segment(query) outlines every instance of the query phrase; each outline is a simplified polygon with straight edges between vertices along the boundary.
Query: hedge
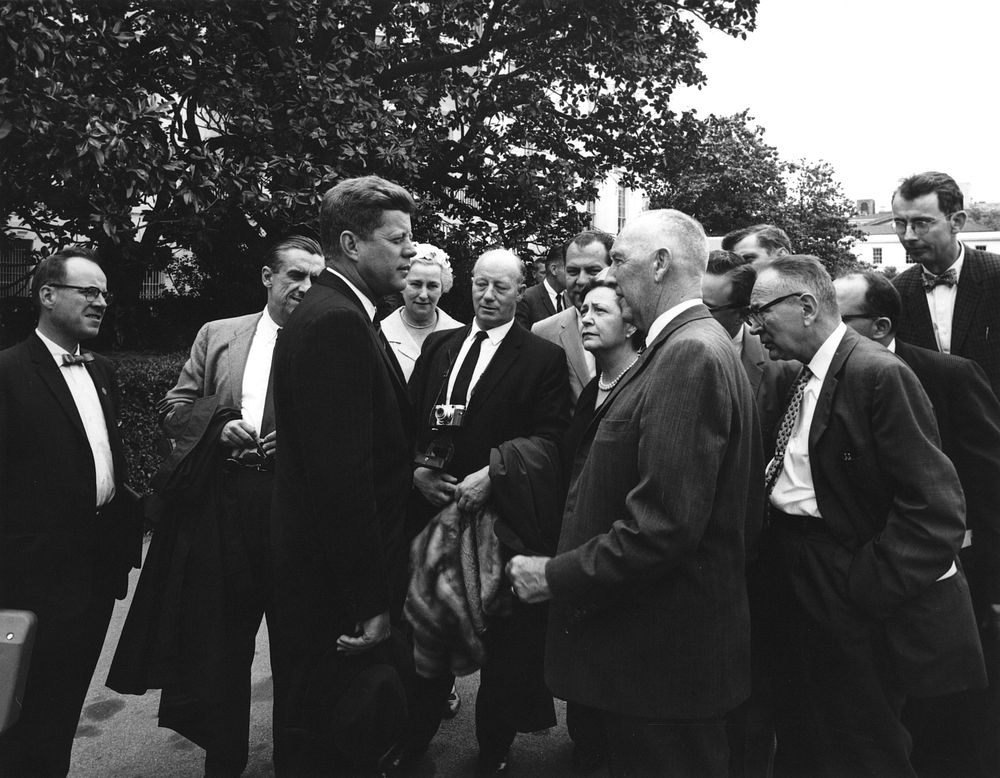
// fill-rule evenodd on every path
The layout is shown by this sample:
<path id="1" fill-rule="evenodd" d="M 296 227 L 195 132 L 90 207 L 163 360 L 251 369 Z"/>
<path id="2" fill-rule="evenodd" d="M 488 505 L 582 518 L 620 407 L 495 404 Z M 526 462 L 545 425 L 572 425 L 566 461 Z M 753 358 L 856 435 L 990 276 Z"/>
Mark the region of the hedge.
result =
<path id="1" fill-rule="evenodd" d="M 161 355 L 125 354 L 109 356 L 116 364 L 118 392 L 118 411 L 122 438 L 129 469 L 129 484 L 140 493 L 147 493 L 150 478 L 158 467 L 166 450 L 166 440 L 159 429 L 155 407 L 158 401 L 173 387 L 188 356 L 187 351 Z"/>

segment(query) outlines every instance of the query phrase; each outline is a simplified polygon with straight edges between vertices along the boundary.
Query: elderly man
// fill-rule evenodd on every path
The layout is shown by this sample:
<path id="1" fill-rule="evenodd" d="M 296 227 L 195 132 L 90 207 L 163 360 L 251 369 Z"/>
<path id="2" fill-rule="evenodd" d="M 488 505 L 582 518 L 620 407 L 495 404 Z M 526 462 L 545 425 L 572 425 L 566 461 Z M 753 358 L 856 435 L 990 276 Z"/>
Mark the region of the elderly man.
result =
<path id="1" fill-rule="evenodd" d="M 757 413 L 749 383 L 726 333 L 700 301 L 708 251 L 702 226 L 682 213 L 667 210 L 645 212 L 627 223 L 612 247 L 612 274 L 638 325 L 648 331 L 645 356 L 623 377 L 597 412 L 577 450 L 557 553 L 553 558 L 515 556 L 508 567 L 516 592 L 527 603 L 551 600 L 545 675 L 554 694 L 604 711 L 612 775 L 727 776 L 727 740 L 723 717 L 748 697 L 750 628 L 744 569 L 746 538 L 752 524 L 759 524 L 762 507 L 760 436 Z"/>
<path id="2" fill-rule="evenodd" d="M 965 576 L 956 564 L 964 533 L 965 504 L 956 470 L 941 450 L 931 404 L 913 372 L 883 347 L 862 337 L 842 323 L 832 282 L 822 264 L 811 256 L 778 257 L 758 273 L 747 320 L 773 357 L 799 360 L 803 363 L 780 426 L 776 450 L 765 477 L 777 577 L 785 630 L 780 642 L 785 677 L 778 706 L 778 764 L 790 774 L 811 774 L 823 768 L 836 775 L 914 775 L 909 759 L 910 738 L 899 718 L 906 696 L 933 696 L 983 686 L 986 676 Z"/>
<path id="3" fill-rule="evenodd" d="M 564 310 L 567 305 L 564 293 L 566 286 L 566 264 L 565 247 L 561 244 L 550 249 L 545 260 L 545 273 L 541 281 L 525 291 L 518 302 L 516 309 L 516 320 L 522 326 L 529 329 L 535 323 Z"/>
<path id="4" fill-rule="evenodd" d="M 982 369 L 973 361 L 925 349 L 895 339 L 896 323 L 900 318 L 901 304 L 899 293 L 884 275 L 873 271 L 848 275 L 834 281 L 841 318 L 850 328 L 892 350 L 914 371 L 931 400 L 941 436 L 942 449 L 955 465 L 967 503 L 967 531 L 960 556 L 980 626 L 985 655 L 997 657 L 1000 632 L 1000 406 Z M 983 765 L 992 764 L 986 773 L 997 774 L 997 704 L 989 705 L 982 694 L 966 694 L 935 702 L 909 705 L 908 720 L 918 726 L 914 758 L 936 761 L 935 769 L 970 775 L 976 771 L 977 754 Z M 988 665 L 991 685 L 988 697 L 997 698 L 996 665 Z"/>
<path id="5" fill-rule="evenodd" d="M 330 734 L 329 706 L 337 701 L 321 679 L 334 679 L 332 686 L 353 688 L 351 679 L 371 664 L 389 665 L 390 620 L 400 617 L 406 583 L 405 504 L 411 488 L 412 418 L 402 371 L 374 319 L 379 298 L 402 290 L 414 251 L 410 220 L 416 204 L 406 190 L 377 176 L 344 180 L 324 194 L 320 212 L 320 232 L 327 268 L 317 276 L 281 335 L 274 352 L 274 398 L 277 428 L 281 430 L 272 503 L 276 639 L 272 646 L 276 711 L 282 730 L 274 737 L 277 774 L 330 773 L 338 769 L 374 769 L 376 765 L 343 763 L 355 744 Z M 401 702 L 401 688 L 396 680 L 382 698 Z"/>
<path id="6" fill-rule="evenodd" d="M 455 331 L 432 333 L 425 342 L 411 381 L 419 428 L 413 482 L 421 497 L 414 509 L 418 526 L 454 500 L 462 510 L 475 511 L 491 497 L 497 462 L 510 441 L 522 439 L 556 443 L 569 422 L 569 387 L 564 355 L 558 347 L 531 334 L 514 321 L 515 310 L 524 290 L 520 260 L 512 251 L 497 249 L 485 252 L 474 265 L 472 276 L 473 323 Z M 546 609 L 515 602 L 513 615 L 493 622 L 485 634 L 487 660 L 481 671 L 475 718 L 481 772 L 504 770 L 516 731 L 535 731 L 555 724 L 552 698 L 545 688 L 541 664 Z M 410 712 L 420 731 L 413 735 L 408 759 L 418 758 L 435 732 L 452 679 L 446 676 L 423 681 L 418 710 Z M 538 552 L 551 551 L 556 535 L 553 516 L 550 526 L 529 536 L 516 530 L 500 538 L 504 544 L 524 544 Z M 435 409 L 441 405 L 465 409 L 456 426 L 434 426 Z M 523 517 L 507 515 L 500 504 L 500 518 L 509 528 L 517 528 Z M 505 546 L 504 561 L 518 549 Z"/>
<path id="7" fill-rule="evenodd" d="M 584 387 L 595 377 L 595 365 L 593 356 L 583 348 L 580 332 L 580 309 L 583 291 L 592 280 L 610 265 L 610 249 L 614 239 L 611 235 L 597 231 L 583 231 L 570 240 L 565 247 L 565 268 L 566 284 L 565 295 L 570 304 L 564 311 L 537 322 L 530 328 L 533 333 L 559 346 L 564 350 L 574 404 Z"/>
<path id="8" fill-rule="evenodd" d="M 319 245 L 309 237 L 291 236 L 278 241 L 269 249 L 260 273 L 268 297 L 263 311 L 209 322 L 200 329 L 177 383 L 159 405 L 163 430 L 175 443 L 173 462 L 211 436 L 214 453 L 196 466 L 202 474 L 170 510 L 173 515 L 156 532 L 108 679 L 108 686 L 120 692 L 144 693 L 147 689 L 163 687 L 159 713 L 160 724 L 174 729 L 206 750 L 205 771 L 208 776 L 239 776 L 248 760 L 251 667 L 261 617 L 271 611 L 271 556 L 269 532 L 276 436 L 271 378 L 272 355 L 278 334 L 324 265 Z M 143 627 L 153 621 L 159 635 L 172 635 L 172 641 L 147 641 Z M 167 605 L 158 594 L 166 588 L 178 596 Z M 272 616 L 268 617 L 271 638 L 278 636 Z M 173 668 L 171 678 L 161 670 L 166 663 Z M 186 614 L 179 624 L 175 614 Z"/>
<path id="9" fill-rule="evenodd" d="M 959 235 L 966 222 L 963 194 L 954 180 L 944 173 L 928 172 L 905 178 L 892 197 L 893 226 L 909 260 L 917 264 L 902 273 L 893 281 L 902 298 L 902 310 L 897 329 L 898 339 L 925 348 L 965 357 L 976 361 L 986 373 L 995 394 L 1000 394 L 1000 256 L 969 248 L 960 242 Z"/>
<path id="10" fill-rule="evenodd" d="M 732 231 L 724 236 L 721 246 L 723 250 L 735 252 L 749 263 L 760 264 L 774 258 L 790 254 L 792 250 L 790 239 L 786 232 L 780 228 L 769 224 L 759 224 L 753 226 Z"/>
<path id="11" fill-rule="evenodd" d="M 80 342 L 96 337 L 109 302 L 106 276 L 88 249 L 63 250 L 40 261 L 30 287 L 38 313 L 38 327 L 25 341 L 0 353 L 0 607 L 33 611 L 39 623 L 19 721 L 0 736 L 0 776 L 65 776 L 69 772 L 72 747 L 80 712 L 103 645 L 115 601 L 126 596 L 129 571 L 140 564 L 142 524 L 126 485 L 126 463 L 116 421 L 114 368 L 106 358 L 80 349 Z"/>

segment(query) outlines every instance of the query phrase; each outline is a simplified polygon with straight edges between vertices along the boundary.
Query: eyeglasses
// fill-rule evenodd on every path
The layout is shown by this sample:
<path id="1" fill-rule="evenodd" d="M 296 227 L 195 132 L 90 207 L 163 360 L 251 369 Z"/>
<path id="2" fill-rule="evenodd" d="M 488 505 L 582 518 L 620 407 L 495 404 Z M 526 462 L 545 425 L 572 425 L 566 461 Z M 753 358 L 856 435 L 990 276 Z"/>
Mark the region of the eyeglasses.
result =
<path id="1" fill-rule="evenodd" d="M 892 225 L 893 229 L 898 235 L 902 235 L 906 233 L 908 228 L 912 230 L 914 234 L 921 236 L 925 235 L 934 224 L 941 220 L 938 218 L 919 217 L 909 220 L 898 218 L 892 219 Z M 945 219 L 949 218 L 954 214 L 946 214 Z"/>
<path id="2" fill-rule="evenodd" d="M 762 305 L 750 305 L 744 312 L 743 319 L 746 323 L 752 326 L 763 326 L 763 321 L 762 314 L 784 301 L 794 297 L 801 297 L 809 292 L 798 292 L 788 294 L 777 298 Z"/>
<path id="3" fill-rule="evenodd" d="M 703 303 L 708 309 L 710 313 L 722 312 L 732 310 L 743 310 L 747 307 L 738 303 L 733 303 L 716 306 L 712 306 L 703 300 Z"/>
<path id="4" fill-rule="evenodd" d="M 93 286 L 83 287 L 84 286 L 53 283 L 48 284 L 48 286 L 59 288 L 73 289 L 80 292 L 88 303 L 95 302 L 99 296 L 103 296 L 105 301 L 109 306 L 112 302 L 114 296 L 109 292 Z"/>

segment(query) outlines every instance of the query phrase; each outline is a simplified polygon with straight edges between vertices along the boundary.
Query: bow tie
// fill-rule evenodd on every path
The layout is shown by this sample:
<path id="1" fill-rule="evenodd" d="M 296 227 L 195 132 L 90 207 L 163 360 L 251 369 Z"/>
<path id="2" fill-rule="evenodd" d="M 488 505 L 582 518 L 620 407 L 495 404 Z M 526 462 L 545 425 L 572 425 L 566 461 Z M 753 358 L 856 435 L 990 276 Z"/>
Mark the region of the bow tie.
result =
<path id="1" fill-rule="evenodd" d="M 939 285 L 943 285 L 949 287 L 957 286 L 957 275 L 954 268 L 951 268 L 939 275 L 935 275 L 926 271 L 922 271 L 922 281 L 924 289 L 929 292 Z"/>
<path id="2" fill-rule="evenodd" d="M 83 353 L 76 355 L 71 355 L 67 353 L 62 355 L 62 367 L 88 363 L 93 361 L 94 357 L 92 353 Z"/>

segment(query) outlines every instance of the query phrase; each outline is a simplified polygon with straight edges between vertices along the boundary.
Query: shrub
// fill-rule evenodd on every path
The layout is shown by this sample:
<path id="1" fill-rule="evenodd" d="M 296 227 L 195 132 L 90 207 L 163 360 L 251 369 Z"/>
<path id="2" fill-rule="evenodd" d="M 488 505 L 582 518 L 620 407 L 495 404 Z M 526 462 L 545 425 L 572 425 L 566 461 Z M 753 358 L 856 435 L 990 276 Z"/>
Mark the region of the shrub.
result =
<path id="1" fill-rule="evenodd" d="M 156 404 L 173 387 L 188 356 L 187 351 L 161 355 L 123 354 L 111 356 L 117 368 L 118 408 L 121 434 L 129 470 L 130 485 L 140 493 L 147 493 L 150 478 L 159 466 L 165 452 L 166 441 L 159 429 Z"/>

